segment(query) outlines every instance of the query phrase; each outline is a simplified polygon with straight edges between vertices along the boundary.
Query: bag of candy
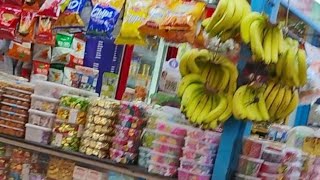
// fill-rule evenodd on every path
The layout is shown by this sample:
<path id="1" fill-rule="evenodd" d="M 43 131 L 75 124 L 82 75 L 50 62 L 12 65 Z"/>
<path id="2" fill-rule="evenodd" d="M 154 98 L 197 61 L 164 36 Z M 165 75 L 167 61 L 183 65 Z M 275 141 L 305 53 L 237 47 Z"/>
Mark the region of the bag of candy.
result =
<path id="1" fill-rule="evenodd" d="M 16 38 L 20 40 L 20 41 L 27 42 L 32 42 L 34 39 L 34 34 L 36 19 L 36 13 L 32 11 L 28 10 L 23 10 L 21 14 L 21 16 L 18 31 L 19 35 L 20 36 Z"/>
<path id="2" fill-rule="evenodd" d="M 17 26 L 19 22 L 19 20 L 21 13 L 22 9 L 14 5 L 8 4 L 2 4 L 0 8 L 0 39 L 14 39 Z"/>
<path id="3" fill-rule="evenodd" d="M 80 16 L 80 14 L 84 7 L 86 2 L 86 0 L 71 0 L 67 8 L 59 17 L 55 23 L 53 27 L 56 28 L 84 28 L 85 25 L 83 21 Z"/>
<path id="4" fill-rule="evenodd" d="M 7 55 L 12 58 L 15 59 L 22 61 L 30 61 L 31 59 L 31 43 L 26 42 L 20 43 L 12 41 L 11 41 Z"/>
<path id="5" fill-rule="evenodd" d="M 99 70 L 87 67 L 81 66 L 75 66 L 75 68 L 79 76 L 80 78 L 81 76 L 80 84 L 79 88 L 82 89 L 89 91 L 95 92 L 97 84 L 97 82 L 99 74 Z"/>
<path id="6" fill-rule="evenodd" d="M 63 84 L 68 86 L 71 87 L 79 88 L 81 77 L 77 72 L 76 69 L 71 68 L 67 67 L 65 67 L 64 70 Z"/>
<path id="7" fill-rule="evenodd" d="M 141 35 L 138 29 L 143 23 L 144 22 L 146 17 L 147 17 L 148 12 L 153 0 L 127 0 L 126 3 L 124 18 L 120 32 L 115 41 L 116 44 L 132 44 L 145 45 L 145 36 Z"/>
<path id="8" fill-rule="evenodd" d="M 93 7 L 90 17 L 89 25 L 88 27 L 87 34 L 94 35 L 102 36 L 106 36 L 107 38 L 112 39 L 112 33 L 118 20 L 120 13 L 124 3 L 124 0 L 110 0 L 108 4 L 109 5 L 105 5 L 98 3 Z"/>
<path id="9" fill-rule="evenodd" d="M 54 47 L 52 51 L 52 56 L 51 63 L 68 64 L 70 60 L 70 54 L 73 50 L 69 48 L 59 47 Z"/>

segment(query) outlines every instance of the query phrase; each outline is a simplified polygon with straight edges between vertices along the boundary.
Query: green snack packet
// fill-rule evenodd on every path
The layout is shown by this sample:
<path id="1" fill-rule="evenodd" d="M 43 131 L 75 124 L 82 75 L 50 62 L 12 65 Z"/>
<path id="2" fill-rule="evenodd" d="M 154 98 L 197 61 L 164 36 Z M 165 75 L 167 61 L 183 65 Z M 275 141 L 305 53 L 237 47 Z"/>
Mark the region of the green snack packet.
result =
<path id="1" fill-rule="evenodd" d="M 73 35 L 65 32 L 59 32 L 58 34 L 57 32 L 56 39 L 56 46 L 59 47 L 70 48 L 73 40 Z"/>

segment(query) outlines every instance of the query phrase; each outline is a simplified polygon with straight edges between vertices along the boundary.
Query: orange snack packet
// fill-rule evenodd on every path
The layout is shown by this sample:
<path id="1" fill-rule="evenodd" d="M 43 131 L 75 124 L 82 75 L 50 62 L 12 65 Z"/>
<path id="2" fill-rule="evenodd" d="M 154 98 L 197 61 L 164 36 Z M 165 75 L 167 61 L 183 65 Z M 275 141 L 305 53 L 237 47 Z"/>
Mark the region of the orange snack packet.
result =
<path id="1" fill-rule="evenodd" d="M 18 33 L 19 33 L 17 38 L 22 41 L 25 42 L 32 42 L 34 39 L 34 34 L 36 19 L 36 13 L 31 11 L 25 10 L 23 10 L 21 14 L 20 22 L 19 24 Z"/>
<path id="2" fill-rule="evenodd" d="M 20 43 L 12 41 L 10 43 L 9 49 L 7 53 L 8 56 L 14 59 L 15 59 L 26 62 L 31 60 L 31 43 L 27 42 Z"/>

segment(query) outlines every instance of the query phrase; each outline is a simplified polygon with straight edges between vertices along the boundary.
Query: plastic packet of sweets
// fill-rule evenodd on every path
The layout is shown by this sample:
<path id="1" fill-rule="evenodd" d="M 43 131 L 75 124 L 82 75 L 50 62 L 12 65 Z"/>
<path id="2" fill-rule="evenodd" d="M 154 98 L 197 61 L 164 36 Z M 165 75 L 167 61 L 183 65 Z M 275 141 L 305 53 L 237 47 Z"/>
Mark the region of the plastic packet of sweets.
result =
<path id="1" fill-rule="evenodd" d="M 36 19 L 36 13 L 32 11 L 27 10 L 23 10 L 21 14 L 21 16 L 18 31 L 19 35 L 18 39 L 20 39 L 25 42 L 32 42 L 34 38 L 34 34 Z"/>
<path id="2" fill-rule="evenodd" d="M 26 42 L 20 43 L 12 41 L 10 43 L 9 49 L 7 53 L 8 56 L 14 59 L 20 60 L 23 61 L 30 61 L 31 59 L 31 43 Z"/>
<path id="3" fill-rule="evenodd" d="M 73 50 L 69 48 L 59 47 L 54 47 L 52 51 L 52 54 L 51 63 L 57 63 L 64 64 L 68 64 L 70 59 L 70 54 Z"/>
<path id="4" fill-rule="evenodd" d="M 97 84 L 97 82 L 99 74 L 99 70 L 87 67 L 77 65 L 75 68 L 80 77 L 81 77 L 80 84 L 79 88 L 82 89 L 95 92 Z"/>
<path id="5" fill-rule="evenodd" d="M 84 7 L 86 2 L 86 0 L 71 0 L 67 8 L 59 17 L 55 23 L 53 27 L 56 28 L 84 28 L 85 25 L 83 21 L 80 16 L 80 14 Z"/>
<path id="6" fill-rule="evenodd" d="M 70 48 L 73 40 L 73 35 L 65 32 L 58 32 L 56 36 L 56 45 L 59 47 Z"/>
<path id="7" fill-rule="evenodd" d="M 71 87 L 79 88 L 80 80 L 81 80 L 81 76 L 77 73 L 76 69 L 71 68 L 67 67 L 65 67 L 64 70 L 63 84 Z"/>
<path id="8" fill-rule="evenodd" d="M 0 39 L 14 39 L 15 35 L 15 31 L 18 24 L 22 9 L 18 7 L 13 5 L 7 4 L 2 4 L 0 8 Z"/>
<path id="9" fill-rule="evenodd" d="M 38 43 L 34 44 L 34 49 L 37 51 L 33 51 L 33 58 L 31 59 L 38 61 L 49 63 L 50 63 L 51 59 L 51 46 L 47 45 L 37 44 Z"/>
<path id="10" fill-rule="evenodd" d="M 124 3 L 124 0 L 110 0 L 108 5 L 104 6 L 100 4 L 96 4 L 93 8 L 92 12 L 91 12 L 89 24 L 87 32 L 88 34 L 95 35 L 105 36 L 110 39 L 112 39 L 112 33 L 117 22 L 122 8 Z"/>
<path id="11" fill-rule="evenodd" d="M 70 58 L 68 66 L 71 67 L 75 67 L 77 65 L 83 65 L 84 56 L 85 52 L 85 48 L 86 44 L 85 41 L 77 37 L 76 36 L 73 40 L 71 49 L 72 47 L 73 51 L 70 54 Z"/>
<path id="12" fill-rule="evenodd" d="M 57 19 L 59 17 L 60 13 L 60 6 L 59 6 L 62 1 L 63 0 L 45 0 L 45 1 L 40 8 L 37 14 L 39 16 L 43 16 L 50 17 L 54 19 Z"/>
<path id="13" fill-rule="evenodd" d="M 40 44 L 54 45 L 55 43 L 55 37 L 52 30 L 52 25 L 53 21 L 52 19 L 48 17 L 40 16 L 39 18 L 38 29 L 36 35 L 36 42 Z"/>
<path id="14" fill-rule="evenodd" d="M 136 44 L 143 45 L 147 42 L 145 42 L 145 37 L 141 35 L 138 29 L 145 20 L 146 16 L 147 18 L 148 11 L 152 3 L 152 0 L 127 0 L 126 3 L 126 9 L 121 29 L 119 34 L 115 41 L 116 44 Z"/>

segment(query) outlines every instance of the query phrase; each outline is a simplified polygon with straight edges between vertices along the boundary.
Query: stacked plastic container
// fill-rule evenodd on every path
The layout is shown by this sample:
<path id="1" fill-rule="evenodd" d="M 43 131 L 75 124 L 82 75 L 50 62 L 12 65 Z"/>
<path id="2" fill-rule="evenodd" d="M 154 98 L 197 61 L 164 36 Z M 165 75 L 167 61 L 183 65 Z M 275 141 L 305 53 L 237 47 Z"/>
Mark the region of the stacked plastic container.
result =
<path id="1" fill-rule="evenodd" d="M 85 153 L 83 154 L 97 156 L 101 158 L 109 157 L 109 150 L 112 144 L 112 138 L 115 133 L 115 125 L 118 120 L 119 107 L 120 101 L 109 99 L 95 98 L 90 100 L 90 106 L 88 112 L 87 121 L 81 141 L 80 148 L 80 152 Z"/>
<path id="2" fill-rule="evenodd" d="M 2 99 L 1 103 L 0 116 L 0 133 L 6 134 L 18 137 L 23 137 L 25 134 L 25 124 L 28 119 L 28 111 L 30 107 L 31 95 L 34 91 L 34 87 L 32 84 L 19 82 L 10 82 L 10 85 L 3 88 Z"/>
<path id="3" fill-rule="evenodd" d="M 119 120 L 116 126 L 116 135 L 112 139 L 112 148 L 110 148 L 110 159 L 116 162 L 121 163 L 128 164 L 132 164 L 136 162 L 138 155 L 138 149 L 141 143 L 140 138 L 142 131 L 145 126 L 146 121 L 145 120 L 145 105 L 142 103 L 136 103 L 123 101 L 120 103 Z"/>
<path id="4" fill-rule="evenodd" d="M 84 127 L 87 117 L 87 111 L 89 106 L 89 102 L 88 98 L 83 97 L 74 95 L 63 95 L 60 99 L 60 103 L 57 112 L 56 120 L 53 127 L 53 131 L 51 145 L 67 150 L 75 151 L 79 151 L 80 142 L 80 138 L 82 135 Z"/>
<path id="5" fill-rule="evenodd" d="M 183 155 L 180 159 L 180 166 L 178 174 L 178 180 L 192 179 L 207 180 L 211 179 L 213 167 L 215 161 L 216 155 L 220 140 L 221 134 L 222 133 L 209 131 L 204 131 L 200 129 L 190 128 L 187 133 L 187 137 L 185 139 L 185 145 L 183 149 Z"/>

